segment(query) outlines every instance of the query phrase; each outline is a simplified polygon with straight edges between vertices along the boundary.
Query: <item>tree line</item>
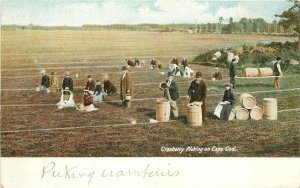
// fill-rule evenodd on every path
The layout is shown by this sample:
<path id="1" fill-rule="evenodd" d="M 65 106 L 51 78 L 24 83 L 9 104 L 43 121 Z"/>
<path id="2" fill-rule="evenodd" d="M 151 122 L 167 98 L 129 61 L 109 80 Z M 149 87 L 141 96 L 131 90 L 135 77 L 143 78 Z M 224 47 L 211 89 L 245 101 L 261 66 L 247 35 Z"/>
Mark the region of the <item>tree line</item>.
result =
<path id="1" fill-rule="evenodd" d="M 266 21 L 262 18 L 243 18 L 238 21 L 233 21 L 233 18 L 226 19 L 222 17 L 220 17 L 218 23 L 213 23 L 199 24 L 196 29 L 200 32 L 209 33 L 221 33 L 225 34 L 238 33 L 244 33 L 249 34 L 254 33 L 275 34 L 291 34 L 291 35 L 295 34 L 295 33 L 292 27 L 290 27 L 286 28 L 279 24 L 279 21 L 273 20 L 275 21 L 269 22 Z"/>

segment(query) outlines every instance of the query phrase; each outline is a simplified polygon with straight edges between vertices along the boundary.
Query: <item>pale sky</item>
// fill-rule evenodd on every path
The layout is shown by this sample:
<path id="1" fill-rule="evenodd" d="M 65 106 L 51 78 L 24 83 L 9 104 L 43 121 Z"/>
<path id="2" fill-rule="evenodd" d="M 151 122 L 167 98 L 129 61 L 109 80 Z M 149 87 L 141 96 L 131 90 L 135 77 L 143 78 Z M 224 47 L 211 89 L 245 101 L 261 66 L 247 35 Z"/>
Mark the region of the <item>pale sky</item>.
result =
<path id="1" fill-rule="evenodd" d="M 189 0 L 1 0 L 1 25 L 8 25 L 14 24 L 25 25 L 31 24 L 49 26 L 59 25 L 78 26 L 85 24 L 99 24 L 103 25 L 112 24 L 128 24 L 151 23 L 164 24 L 171 23 L 199 23 L 218 22 L 218 18 L 222 16 L 225 20 L 232 16 L 235 22 L 244 17 L 249 18 L 263 18 L 267 21 L 273 21 L 275 18 L 274 14 L 280 14 L 285 10 L 292 6 L 293 3 L 283 0 L 262 1 L 256 0 L 217 1 Z"/>

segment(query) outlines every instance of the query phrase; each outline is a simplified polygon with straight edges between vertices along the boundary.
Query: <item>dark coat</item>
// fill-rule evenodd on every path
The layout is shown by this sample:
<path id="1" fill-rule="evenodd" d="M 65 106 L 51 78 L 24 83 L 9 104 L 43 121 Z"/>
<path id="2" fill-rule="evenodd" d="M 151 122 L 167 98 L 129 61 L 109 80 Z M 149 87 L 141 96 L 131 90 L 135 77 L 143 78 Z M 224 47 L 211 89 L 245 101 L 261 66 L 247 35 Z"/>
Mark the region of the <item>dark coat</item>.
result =
<path id="1" fill-rule="evenodd" d="M 96 85 L 94 92 L 94 95 L 99 95 L 102 91 L 102 86 L 100 85 Z"/>
<path id="2" fill-rule="evenodd" d="M 170 96 L 173 101 L 176 101 L 179 97 L 178 85 L 175 80 L 172 80 L 169 88 L 166 89 L 169 89 Z M 166 97 L 166 92 L 165 90 L 164 97 Z"/>
<path id="3" fill-rule="evenodd" d="M 232 79 L 233 78 L 236 76 L 236 68 L 234 63 L 232 61 L 229 65 L 229 75 Z"/>
<path id="4" fill-rule="evenodd" d="M 86 88 L 84 89 L 88 89 L 90 91 L 94 91 L 95 89 L 95 81 L 93 80 L 89 81 L 87 81 Z"/>
<path id="5" fill-rule="evenodd" d="M 139 66 L 140 64 L 140 62 L 137 58 L 134 63 L 135 63 L 135 66 Z"/>
<path id="6" fill-rule="evenodd" d="M 181 64 L 184 68 L 189 66 L 187 60 L 183 60 L 181 63 Z"/>
<path id="7" fill-rule="evenodd" d="M 188 90 L 188 94 L 190 97 L 190 103 L 194 102 L 195 101 L 202 102 L 204 103 L 207 96 L 207 88 L 206 84 L 202 79 L 199 84 L 198 81 L 199 80 L 193 80 Z"/>
<path id="8" fill-rule="evenodd" d="M 131 66 L 132 67 L 136 66 L 135 65 L 135 63 L 133 61 L 129 60 L 127 60 L 127 65 Z"/>
<path id="9" fill-rule="evenodd" d="M 47 75 L 43 75 L 41 79 L 41 85 L 47 87 L 48 89 L 50 85 L 49 78 Z"/>
<path id="10" fill-rule="evenodd" d="M 120 97 L 122 101 L 125 101 L 125 98 L 126 94 L 132 95 L 132 82 L 131 75 L 128 71 L 123 79 L 123 74 L 121 75 L 120 84 Z M 129 90 L 129 93 L 126 92 Z"/>
<path id="11" fill-rule="evenodd" d="M 235 99 L 236 101 L 235 95 L 231 89 L 229 90 L 225 90 L 223 98 L 222 102 L 223 101 L 229 101 L 232 106 L 235 104 Z"/>
<path id="12" fill-rule="evenodd" d="M 65 89 L 67 87 L 69 87 L 69 91 L 70 89 L 72 92 L 73 88 L 73 82 L 72 78 L 68 77 L 70 78 L 65 77 L 63 81 L 62 88 Z"/>
<path id="13" fill-rule="evenodd" d="M 110 80 L 105 80 L 103 86 L 104 84 L 104 92 L 106 92 L 108 94 L 113 93 L 117 93 L 117 89 Z"/>

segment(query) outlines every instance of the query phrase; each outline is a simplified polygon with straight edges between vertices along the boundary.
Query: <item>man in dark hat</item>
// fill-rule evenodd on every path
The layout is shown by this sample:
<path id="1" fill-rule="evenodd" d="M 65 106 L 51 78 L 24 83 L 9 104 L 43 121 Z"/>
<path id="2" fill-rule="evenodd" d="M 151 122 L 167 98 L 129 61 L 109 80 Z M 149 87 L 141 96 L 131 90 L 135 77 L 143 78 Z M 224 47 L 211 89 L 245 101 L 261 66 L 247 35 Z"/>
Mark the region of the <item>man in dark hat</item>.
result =
<path id="1" fill-rule="evenodd" d="M 132 96 L 132 84 L 131 75 L 128 71 L 126 66 L 123 66 L 121 70 L 123 71 L 122 76 L 121 74 L 120 85 L 120 97 L 123 103 L 121 104 L 127 108 L 130 108 L 131 106 L 131 102 L 129 98 Z"/>
<path id="2" fill-rule="evenodd" d="M 70 73 L 68 72 L 66 72 L 65 77 L 63 80 L 62 88 L 64 91 L 67 86 L 71 92 L 72 90 L 73 92 L 73 81 L 71 77 L 70 78 Z"/>
<path id="3" fill-rule="evenodd" d="M 172 114 L 173 112 L 173 117 L 174 119 L 178 119 L 178 109 L 176 101 L 179 99 L 179 95 L 178 86 L 176 82 L 173 78 L 173 76 L 172 72 L 169 71 L 167 75 L 168 78 L 167 78 L 166 82 L 167 88 L 165 89 L 164 96 L 170 103 Z"/>
<path id="4" fill-rule="evenodd" d="M 234 57 L 229 65 L 229 70 L 230 82 L 233 86 L 234 90 L 235 88 L 235 84 L 236 70 L 235 64 L 236 60 Z"/>
<path id="5" fill-rule="evenodd" d="M 204 122 L 206 118 L 206 103 L 207 91 L 207 87 L 205 82 L 202 78 L 202 74 L 201 72 L 197 72 L 195 76 L 196 79 L 191 83 L 189 88 L 188 90 L 188 94 L 190 98 L 190 103 L 197 102 L 202 102 L 202 118 Z"/>
<path id="6" fill-rule="evenodd" d="M 280 67 L 281 59 L 280 57 L 277 57 L 275 62 L 274 65 L 274 76 L 276 76 L 274 82 L 274 86 L 276 89 L 280 88 L 280 86 L 279 75 L 280 77 L 282 76 L 281 65 Z"/>

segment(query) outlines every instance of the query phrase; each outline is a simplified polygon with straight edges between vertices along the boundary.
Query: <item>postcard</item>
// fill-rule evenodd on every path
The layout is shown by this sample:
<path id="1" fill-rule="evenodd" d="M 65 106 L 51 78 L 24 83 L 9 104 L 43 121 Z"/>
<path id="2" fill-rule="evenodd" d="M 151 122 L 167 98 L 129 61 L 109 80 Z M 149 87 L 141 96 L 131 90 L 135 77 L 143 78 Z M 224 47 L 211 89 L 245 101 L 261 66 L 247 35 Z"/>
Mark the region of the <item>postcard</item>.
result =
<path id="1" fill-rule="evenodd" d="M 4 188 L 25 187 L 177 187 L 300 187 L 299 161 L 300 69 L 299 1 L 220 0 L 216 1 L 192 0 L 111 0 L 1 0 L 1 184 Z"/>

